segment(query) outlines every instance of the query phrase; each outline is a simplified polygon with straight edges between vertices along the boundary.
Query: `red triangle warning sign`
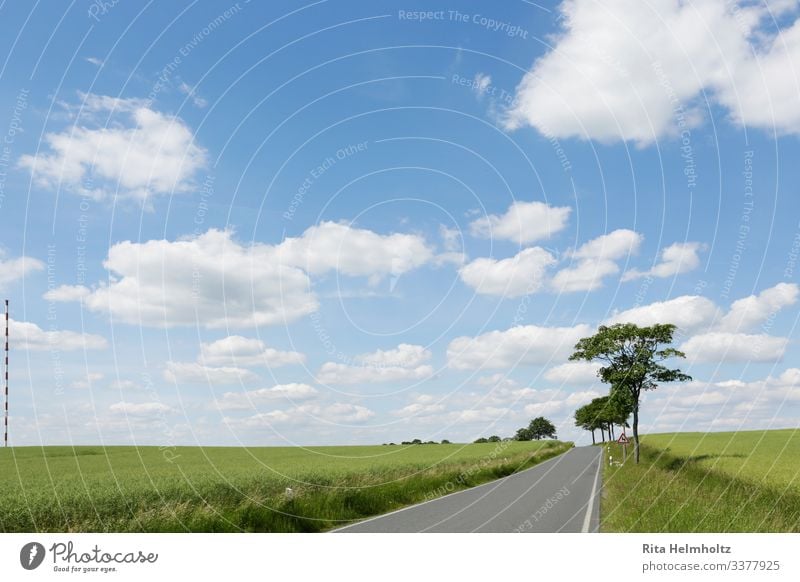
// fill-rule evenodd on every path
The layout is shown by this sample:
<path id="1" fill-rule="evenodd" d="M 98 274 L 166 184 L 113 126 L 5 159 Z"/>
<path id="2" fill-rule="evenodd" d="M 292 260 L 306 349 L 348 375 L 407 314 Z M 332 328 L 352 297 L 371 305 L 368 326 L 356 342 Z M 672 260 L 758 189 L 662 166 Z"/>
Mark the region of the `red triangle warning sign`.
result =
<path id="1" fill-rule="evenodd" d="M 623 432 L 617 440 L 617 443 L 625 445 L 629 444 L 629 439 Z"/>

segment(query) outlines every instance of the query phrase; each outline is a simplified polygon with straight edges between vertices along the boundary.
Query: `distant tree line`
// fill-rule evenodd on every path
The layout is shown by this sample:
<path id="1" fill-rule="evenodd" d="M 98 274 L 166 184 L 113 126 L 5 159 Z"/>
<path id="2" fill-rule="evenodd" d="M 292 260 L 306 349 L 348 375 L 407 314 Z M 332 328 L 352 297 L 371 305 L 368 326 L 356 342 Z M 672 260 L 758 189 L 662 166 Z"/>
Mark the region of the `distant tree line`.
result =
<path id="1" fill-rule="evenodd" d="M 557 438 L 555 425 L 550 421 L 544 417 L 538 417 L 530 421 L 529 425 L 518 429 L 513 437 L 503 439 L 496 435 L 491 436 L 487 438 L 479 438 L 474 441 L 476 443 L 498 442 L 511 440 L 522 441 L 540 440 L 546 438 L 556 439 Z"/>

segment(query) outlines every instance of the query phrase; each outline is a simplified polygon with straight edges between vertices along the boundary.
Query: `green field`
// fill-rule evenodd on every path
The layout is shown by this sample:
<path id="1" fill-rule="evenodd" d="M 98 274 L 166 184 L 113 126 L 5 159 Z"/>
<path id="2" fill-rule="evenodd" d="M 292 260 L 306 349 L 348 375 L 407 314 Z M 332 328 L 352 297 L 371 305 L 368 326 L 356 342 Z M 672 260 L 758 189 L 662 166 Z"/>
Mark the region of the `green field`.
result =
<path id="1" fill-rule="evenodd" d="M 321 531 L 510 474 L 567 451 L 573 444 L 553 441 L 468 444 L 393 446 L 221 448 L 180 447 L 161 450 L 156 447 L 25 447 L 0 450 L 0 526 L 3 531 L 81 532 L 286 531 Z"/>
<path id="2" fill-rule="evenodd" d="M 635 466 L 630 455 L 626 464 L 620 467 L 606 465 L 604 471 L 603 497 L 601 503 L 601 526 L 604 531 L 629 532 L 800 532 L 800 430 L 776 430 L 717 433 L 690 433 L 658 434 L 643 436 L 641 465 Z M 616 460 L 622 460 L 619 445 L 611 445 L 611 453 Z"/>

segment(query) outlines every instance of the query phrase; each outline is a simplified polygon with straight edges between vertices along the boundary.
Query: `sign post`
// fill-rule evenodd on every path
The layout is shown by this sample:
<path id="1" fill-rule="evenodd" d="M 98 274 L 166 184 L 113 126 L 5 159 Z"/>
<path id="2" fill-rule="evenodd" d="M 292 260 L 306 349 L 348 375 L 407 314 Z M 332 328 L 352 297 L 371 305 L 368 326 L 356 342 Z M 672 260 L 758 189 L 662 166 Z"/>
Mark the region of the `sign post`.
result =
<path id="1" fill-rule="evenodd" d="M 623 432 L 617 440 L 618 444 L 621 444 L 623 449 L 623 465 L 627 458 L 627 445 L 629 444 L 629 440 L 626 435 L 623 430 Z"/>

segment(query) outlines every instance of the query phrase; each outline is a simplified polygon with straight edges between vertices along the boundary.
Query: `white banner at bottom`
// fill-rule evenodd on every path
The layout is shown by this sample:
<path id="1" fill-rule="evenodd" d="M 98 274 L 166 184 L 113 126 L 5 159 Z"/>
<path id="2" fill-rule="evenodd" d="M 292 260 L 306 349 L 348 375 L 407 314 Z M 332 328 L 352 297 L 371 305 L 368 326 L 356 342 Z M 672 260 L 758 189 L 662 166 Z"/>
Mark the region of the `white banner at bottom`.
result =
<path id="1" fill-rule="evenodd" d="M 472 581 L 535 579 L 551 576 L 572 580 L 726 580 L 735 579 L 765 581 L 800 580 L 800 534 L 475 534 L 1 534 L 0 539 L 0 570 L 5 580 L 115 580 L 260 580 L 425 581 L 437 578 Z"/>

